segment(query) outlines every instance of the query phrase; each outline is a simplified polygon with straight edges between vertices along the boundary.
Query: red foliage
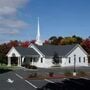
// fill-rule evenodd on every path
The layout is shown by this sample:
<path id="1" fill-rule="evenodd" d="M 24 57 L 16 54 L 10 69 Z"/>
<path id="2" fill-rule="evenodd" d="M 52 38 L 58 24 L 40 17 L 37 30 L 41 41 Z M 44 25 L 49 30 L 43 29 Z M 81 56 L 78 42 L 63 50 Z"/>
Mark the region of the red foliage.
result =
<path id="1" fill-rule="evenodd" d="M 24 41 L 26 42 L 22 42 L 21 45 L 21 46 L 26 48 L 30 45 L 30 41 Z"/>
<path id="2" fill-rule="evenodd" d="M 9 41 L 11 42 L 7 43 L 7 46 L 11 48 L 12 47 L 14 47 L 19 46 L 19 42 L 16 40 L 14 41 Z"/>
<path id="3" fill-rule="evenodd" d="M 90 53 L 90 39 L 85 39 L 87 40 L 84 40 L 81 44 L 84 49 L 89 53 Z"/>
<path id="4" fill-rule="evenodd" d="M 34 44 L 35 44 L 35 41 L 37 40 L 31 40 L 31 43 Z"/>
<path id="5" fill-rule="evenodd" d="M 49 42 L 50 41 L 46 40 L 45 39 L 44 44 L 49 44 Z"/>

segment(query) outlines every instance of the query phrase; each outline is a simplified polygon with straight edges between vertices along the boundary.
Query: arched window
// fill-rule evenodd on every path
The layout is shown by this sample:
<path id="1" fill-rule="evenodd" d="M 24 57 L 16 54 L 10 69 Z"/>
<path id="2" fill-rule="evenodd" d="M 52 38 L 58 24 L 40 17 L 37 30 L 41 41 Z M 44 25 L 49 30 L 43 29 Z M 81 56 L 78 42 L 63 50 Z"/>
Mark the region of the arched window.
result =
<path id="1" fill-rule="evenodd" d="M 12 53 L 12 57 L 16 57 L 15 53 Z"/>

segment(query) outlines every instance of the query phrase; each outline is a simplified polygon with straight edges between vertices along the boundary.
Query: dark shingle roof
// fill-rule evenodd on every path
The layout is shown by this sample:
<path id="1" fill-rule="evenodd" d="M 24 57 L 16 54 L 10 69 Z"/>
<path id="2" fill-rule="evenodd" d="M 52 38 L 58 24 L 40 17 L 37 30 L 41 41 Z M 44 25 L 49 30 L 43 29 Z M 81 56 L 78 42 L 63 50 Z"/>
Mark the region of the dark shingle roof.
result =
<path id="1" fill-rule="evenodd" d="M 36 49 L 37 47 L 39 51 L 40 50 L 42 53 L 43 55 L 44 53 L 45 57 L 52 57 L 56 52 L 60 57 L 65 56 L 69 53 L 71 52 L 69 51 L 72 51 L 77 44 L 72 44 L 74 45 L 62 45 L 64 46 L 60 45 L 43 45 L 41 46 L 35 45 Z M 15 47 L 15 48 L 21 55 L 22 56 L 35 56 L 33 57 L 37 56 L 36 57 L 40 55 L 32 48 L 27 48 L 19 47 Z"/>
<path id="2" fill-rule="evenodd" d="M 15 48 L 21 55 L 22 56 L 39 56 L 39 54 L 32 48 L 27 48 L 19 47 L 15 47 Z"/>
<path id="3" fill-rule="evenodd" d="M 72 44 L 74 45 L 62 45 L 64 46 L 60 45 L 48 45 L 38 46 L 36 45 L 37 48 L 46 56 L 52 56 L 56 53 L 60 56 L 64 56 L 68 54 L 77 44 Z"/>

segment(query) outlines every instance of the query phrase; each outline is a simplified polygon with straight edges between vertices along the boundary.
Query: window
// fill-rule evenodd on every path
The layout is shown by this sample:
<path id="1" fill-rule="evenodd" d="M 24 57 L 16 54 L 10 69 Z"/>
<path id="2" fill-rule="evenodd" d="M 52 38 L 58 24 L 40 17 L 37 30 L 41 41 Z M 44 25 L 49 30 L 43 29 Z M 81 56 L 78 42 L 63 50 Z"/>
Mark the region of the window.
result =
<path id="1" fill-rule="evenodd" d="M 43 63 L 43 58 L 41 58 L 41 63 Z"/>
<path id="2" fill-rule="evenodd" d="M 83 57 L 83 62 L 85 62 L 85 57 Z"/>
<path id="3" fill-rule="evenodd" d="M 69 63 L 71 63 L 71 57 L 69 57 Z"/>
<path id="4" fill-rule="evenodd" d="M 81 57 L 79 57 L 79 62 L 81 62 Z"/>
<path id="5" fill-rule="evenodd" d="M 30 58 L 30 62 L 32 62 L 32 58 Z"/>
<path id="6" fill-rule="evenodd" d="M 15 57 L 15 53 L 12 53 L 12 57 Z"/>

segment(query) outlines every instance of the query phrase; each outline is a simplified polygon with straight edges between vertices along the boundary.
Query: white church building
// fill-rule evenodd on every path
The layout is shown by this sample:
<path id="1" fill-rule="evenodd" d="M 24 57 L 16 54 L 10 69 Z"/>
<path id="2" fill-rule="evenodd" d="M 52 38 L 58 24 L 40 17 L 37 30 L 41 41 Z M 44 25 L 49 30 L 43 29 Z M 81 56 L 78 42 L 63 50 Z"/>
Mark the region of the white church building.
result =
<path id="1" fill-rule="evenodd" d="M 56 65 L 56 64 L 53 63 L 53 61 L 55 53 L 57 53 L 59 62 L 58 65 L 62 67 L 68 67 L 76 65 L 77 67 L 84 66 L 88 66 L 88 55 L 86 51 L 78 44 L 68 45 L 43 45 L 43 44 L 40 38 L 40 34 L 39 19 L 38 20 L 38 27 L 36 40 L 35 44 L 29 44 L 31 45 L 27 48 L 19 47 L 12 47 L 9 51 L 6 56 L 8 57 L 8 66 L 11 66 L 12 64 L 12 59 L 13 61 L 12 57 L 17 57 L 17 66 L 20 66 L 25 63 L 27 64 L 34 65 L 38 67 L 45 68 L 50 68 Z"/>

